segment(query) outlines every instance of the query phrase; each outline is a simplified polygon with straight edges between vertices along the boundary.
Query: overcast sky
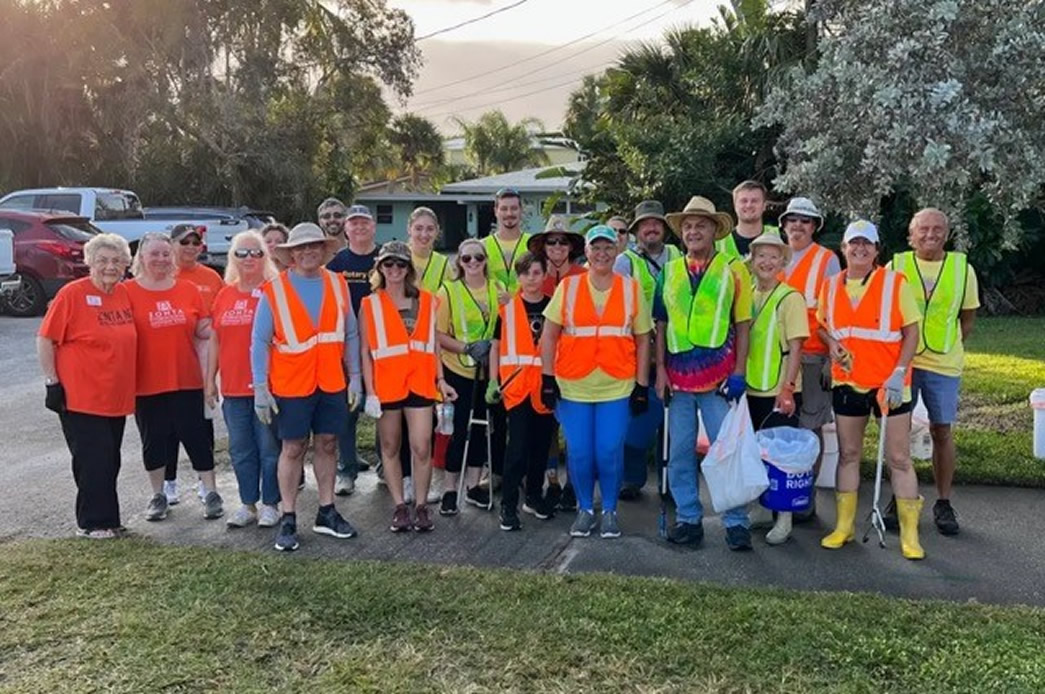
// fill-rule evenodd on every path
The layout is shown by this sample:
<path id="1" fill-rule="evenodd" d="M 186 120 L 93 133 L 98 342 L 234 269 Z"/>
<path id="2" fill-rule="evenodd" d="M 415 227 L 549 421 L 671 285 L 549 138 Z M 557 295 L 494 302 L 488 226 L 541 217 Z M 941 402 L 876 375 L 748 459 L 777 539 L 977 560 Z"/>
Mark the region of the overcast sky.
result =
<path id="1" fill-rule="evenodd" d="M 457 131 L 450 118 L 454 114 L 471 121 L 487 110 L 499 108 L 513 121 L 530 116 L 540 118 L 548 129 L 559 129 L 569 93 L 578 86 L 584 74 L 599 71 L 611 63 L 631 43 L 658 39 L 668 27 L 689 24 L 706 24 L 722 0 L 526 0 L 522 4 L 491 17 L 419 42 L 425 60 L 411 98 L 405 105 L 392 104 L 397 111 L 410 110 L 430 118 L 447 134 Z M 418 38 L 512 4 L 518 0 L 389 0 L 389 5 L 405 10 L 413 19 Z"/>

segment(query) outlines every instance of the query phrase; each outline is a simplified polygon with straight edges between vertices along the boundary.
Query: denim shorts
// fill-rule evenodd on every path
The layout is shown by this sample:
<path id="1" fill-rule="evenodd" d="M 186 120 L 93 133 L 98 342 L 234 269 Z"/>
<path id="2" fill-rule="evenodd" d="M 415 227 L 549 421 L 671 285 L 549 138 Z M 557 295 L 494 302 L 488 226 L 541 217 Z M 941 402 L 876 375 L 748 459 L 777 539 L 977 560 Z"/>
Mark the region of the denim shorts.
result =
<path id="1" fill-rule="evenodd" d="M 339 436 L 346 430 L 348 417 L 347 391 L 343 389 L 333 394 L 318 390 L 306 397 L 275 397 L 279 411 L 275 418 L 278 440 L 300 440 L 308 438 L 310 432 L 314 434 L 327 434 Z"/>
<path id="2" fill-rule="evenodd" d="M 914 368 L 912 374 L 912 396 L 915 401 L 920 396 L 928 411 L 930 423 L 935 424 L 952 424 L 956 421 L 960 384 L 960 377 L 943 375 L 929 370 Z"/>

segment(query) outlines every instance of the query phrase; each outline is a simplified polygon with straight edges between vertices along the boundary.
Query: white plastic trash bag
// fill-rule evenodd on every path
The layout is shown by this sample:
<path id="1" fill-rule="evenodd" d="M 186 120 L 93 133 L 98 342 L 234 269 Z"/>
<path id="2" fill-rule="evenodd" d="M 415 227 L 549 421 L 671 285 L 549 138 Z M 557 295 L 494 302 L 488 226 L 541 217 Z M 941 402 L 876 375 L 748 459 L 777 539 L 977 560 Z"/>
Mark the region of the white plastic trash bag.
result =
<path id="1" fill-rule="evenodd" d="M 724 419 L 716 440 L 712 443 L 704 459 L 702 467 L 714 510 L 720 513 L 736 507 L 741 507 L 759 497 L 769 484 L 767 473 L 760 456 L 759 446 L 753 428 L 746 395 L 737 404 L 732 406 Z"/>
<path id="2" fill-rule="evenodd" d="M 756 436 L 762 458 L 784 472 L 791 474 L 802 474 L 811 470 L 819 453 L 820 446 L 818 437 L 812 431 L 791 427 L 775 427 L 757 432 Z"/>

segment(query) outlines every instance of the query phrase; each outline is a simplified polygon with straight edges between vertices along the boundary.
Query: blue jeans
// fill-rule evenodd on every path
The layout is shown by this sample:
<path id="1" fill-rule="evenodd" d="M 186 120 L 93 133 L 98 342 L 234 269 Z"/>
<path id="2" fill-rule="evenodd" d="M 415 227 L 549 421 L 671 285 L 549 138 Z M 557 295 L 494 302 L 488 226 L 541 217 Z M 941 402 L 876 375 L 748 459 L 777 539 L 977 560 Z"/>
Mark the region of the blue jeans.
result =
<path id="1" fill-rule="evenodd" d="M 577 495 L 579 510 L 593 511 L 595 477 L 599 482 L 603 511 L 615 511 L 622 474 L 622 451 L 629 413 L 627 397 L 617 400 L 593 403 L 579 402 L 563 399 L 559 401 L 556 413 L 562 427 L 566 442 L 568 475 Z"/>
<path id="2" fill-rule="evenodd" d="M 698 430 L 698 411 L 703 420 L 710 443 L 714 443 L 730 406 L 722 396 L 713 391 L 702 393 L 674 392 L 669 407 L 669 443 L 670 453 L 668 469 L 670 491 L 677 507 L 676 521 L 699 525 L 704 515 L 699 493 L 698 468 L 696 449 Z M 726 528 L 735 526 L 750 527 L 746 507 L 742 506 L 727 510 L 722 515 L 723 524 Z"/>
<path id="3" fill-rule="evenodd" d="M 280 447 L 270 427 L 262 423 L 255 414 L 253 396 L 237 397 L 225 397 L 222 401 L 222 410 L 228 433 L 228 445 L 232 465 L 238 484 L 241 503 L 249 505 L 257 504 L 260 499 L 263 504 L 274 506 L 281 500 L 277 478 L 277 469 Z"/>
<path id="4" fill-rule="evenodd" d="M 361 407 L 354 411 L 349 411 L 346 428 L 343 434 L 338 437 L 338 445 L 339 455 L 337 467 L 337 476 L 341 478 L 349 478 L 353 480 L 357 478 L 359 470 L 357 451 L 356 445 L 357 427 L 362 408 Z"/>
<path id="5" fill-rule="evenodd" d="M 649 387 L 649 406 L 646 412 L 637 416 L 631 415 L 624 444 L 623 483 L 641 488 L 647 482 L 648 465 L 648 456 L 651 446 L 657 444 L 656 453 L 657 459 L 661 455 L 660 450 L 658 432 L 663 424 L 663 405 L 654 388 Z"/>

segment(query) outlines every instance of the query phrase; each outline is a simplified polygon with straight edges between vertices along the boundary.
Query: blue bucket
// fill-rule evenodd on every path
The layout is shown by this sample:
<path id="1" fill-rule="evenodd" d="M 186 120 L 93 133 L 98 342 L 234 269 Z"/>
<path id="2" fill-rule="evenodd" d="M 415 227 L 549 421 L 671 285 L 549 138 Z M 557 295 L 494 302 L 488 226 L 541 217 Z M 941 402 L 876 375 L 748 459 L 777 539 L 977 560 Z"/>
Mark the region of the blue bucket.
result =
<path id="1" fill-rule="evenodd" d="M 769 509 L 780 512 L 792 512 L 803 511 L 809 508 L 815 492 L 813 470 L 804 473 L 794 474 L 785 472 L 767 461 L 763 461 L 767 469 L 769 484 L 768 488 L 762 493 L 759 499 L 761 505 Z"/>

